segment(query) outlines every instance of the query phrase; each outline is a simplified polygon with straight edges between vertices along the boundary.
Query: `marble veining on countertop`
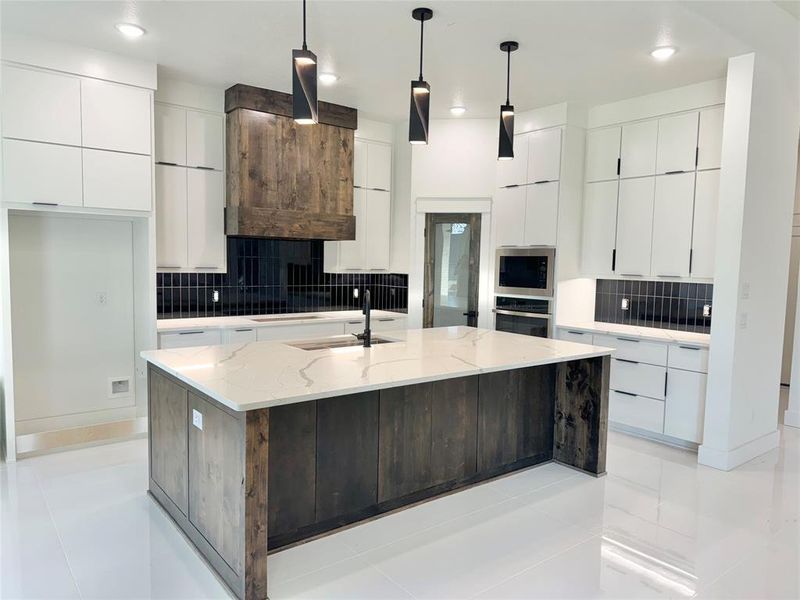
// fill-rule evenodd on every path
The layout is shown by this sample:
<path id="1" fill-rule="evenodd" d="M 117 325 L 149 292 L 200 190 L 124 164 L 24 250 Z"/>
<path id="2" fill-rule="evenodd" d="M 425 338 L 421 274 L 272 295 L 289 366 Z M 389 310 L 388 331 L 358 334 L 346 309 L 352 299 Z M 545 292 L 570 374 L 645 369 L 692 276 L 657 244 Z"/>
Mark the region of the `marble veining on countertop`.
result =
<path id="1" fill-rule="evenodd" d="M 594 321 L 588 322 L 568 322 L 558 323 L 557 327 L 562 329 L 613 335 L 622 335 L 639 339 L 666 342 L 687 343 L 709 347 L 711 338 L 709 334 L 636 326 Z"/>
<path id="2" fill-rule="evenodd" d="M 304 350 L 279 341 L 268 341 L 147 351 L 140 353 L 144 359 L 234 410 L 243 411 L 397 386 L 606 355 L 611 354 L 612 349 L 565 341 L 460 326 L 441 328 L 391 331 L 379 337 L 398 340 L 394 343 L 377 344 L 368 349 L 358 346 L 312 350 Z"/>
<path id="3" fill-rule="evenodd" d="M 161 319 L 157 320 L 157 332 L 162 333 L 176 332 L 197 329 L 256 328 L 284 325 L 283 326 L 314 323 L 355 321 L 365 319 L 361 310 L 347 310 L 345 311 L 326 311 L 306 313 L 285 313 L 261 315 Z M 406 318 L 407 314 L 403 313 L 381 310 L 371 310 L 373 320 L 387 318 Z"/>

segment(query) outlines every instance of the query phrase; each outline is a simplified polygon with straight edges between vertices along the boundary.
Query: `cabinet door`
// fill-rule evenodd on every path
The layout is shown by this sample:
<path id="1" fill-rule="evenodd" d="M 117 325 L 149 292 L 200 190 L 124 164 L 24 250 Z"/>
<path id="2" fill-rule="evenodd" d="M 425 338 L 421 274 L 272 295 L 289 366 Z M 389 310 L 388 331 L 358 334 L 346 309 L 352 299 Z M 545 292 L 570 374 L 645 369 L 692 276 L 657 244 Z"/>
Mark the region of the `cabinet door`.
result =
<path id="1" fill-rule="evenodd" d="M 524 240 L 524 245 L 556 245 L 558 216 L 558 201 L 559 183 L 555 181 L 527 186 L 525 215 Z"/>
<path id="2" fill-rule="evenodd" d="M 660 277 L 689 277 L 694 199 L 695 172 L 656 176 L 653 222 L 651 274 Z"/>
<path id="3" fill-rule="evenodd" d="M 80 80 L 74 77 L 25 69 L 4 65 L 2 69 L 2 132 L 5 137 L 81 146 L 81 117 Z"/>
<path id="4" fill-rule="evenodd" d="M 354 186 L 357 188 L 367 188 L 367 172 L 368 150 L 368 143 L 362 140 L 355 140 L 354 145 L 354 156 L 353 160 L 354 178 Z"/>
<path id="5" fill-rule="evenodd" d="M 391 190 L 391 159 L 392 157 L 391 148 L 388 144 L 374 143 L 367 143 L 367 187 L 371 189 L 382 190 Z"/>
<path id="6" fill-rule="evenodd" d="M 159 334 L 159 349 L 180 348 L 213 345 L 217 345 L 221 344 L 221 334 L 220 330 L 214 329 L 209 330 L 194 330 L 171 333 L 163 333 Z"/>
<path id="7" fill-rule="evenodd" d="M 151 155 L 151 115 L 152 93 L 144 89 L 94 80 L 81 80 L 81 97 L 82 145 L 86 147 Z"/>
<path id="8" fill-rule="evenodd" d="M 187 233 L 187 171 L 186 167 L 156 165 L 155 170 L 156 186 L 156 244 L 157 266 L 161 268 L 183 268 L 187 266 L 187 246 L 188 242 Z"/>
<path id="9" fill-rule="evenodd" d="M 366 196 L 366 220 L 365 253 L 366 269 L 388 269 L 390 261 L 391 217 L 390 191 L 368 190 Z"/>
<path id="10" fill-rule="evenodd" d="M 82 149 L 84 206 L 95 208 L 122 209 L 148 211 L 152 208 L 152 165 L 150 156 L 86 149 Z"/>
<path id="11" fill-rule="evenodd" d="M 701 444 L 703 438 L 704 412 L 707 374 L 669 368 L 664 417 L 664 434 L 684 440 Z"/>
<path id="12" fill-rule="evenodd" d="M 3 143 L 3 202 L 56 204 L 60 205 L 81 206 L 83 201 L 82 196 L 81 148 L 25 141 L 5 139 Z"/>
<path id="13" fill-rule="evenodd" d="M 687 113 L 659 119 L 658 124 L 657 173 L 662 174 L 666 173 L 691 171 L 695 170 L 698 129 L 698 112 Z"/>
<path id="14" fill-rule="evenodd" d="M 692 235 L 692 250 L 691 273 L 692 277 L 709 278 L 714 278 L 715 251 L 720 171 L 716 170 L 697 172 L 694 209 L 694 221 Z"/>
<path id="15" fill-rule="evenodd" d="M 355 188 L 353 198 L 353 211 L 356 221 L 356 229 L 355 240 L 339 242 L 339 267 L 343 269 L 363 269 L 365 261 L 365 237 L 367 230 L 367 213 L 366 209 L 367 195 L 367 189 Z"/>
<path id="16" fill-rule="evenodd" d="M 225 269 L 224 195 L 223 174 L 219 171 L 187 169 L 187 197 L 188 267 L 200 269 Z"/>
<path id="17" fill-rule="evenodd" d="M 619 126 L 610 128 L 588 131 L 586 137 L 586 159 L 585 170 L 587 182 L 610 180 L 617 178 L 619 165 L 621 130 Z"/>
<path id="18" fill-rule="evenodd" d="M 155 104 L 155 161 L 163 163 L 178 165 L 186 165 L 187 122 L 185 109 L 161 104 Z"/>
<path id="19" fill-rule="evenodd" d="M 148 383 L 150 456 L 150 477 L 178 507 L 184 515 L 188 514 L 188 451 L 187 442 L 188 430 L 187 405 L 188 399 L 187 390 L 155 370 L 150 370 Z"/>
<path id="20" fill-rule="evenodd" d="M 561 131 L 558 127 L 534 132 L 528 134 L 529 142 L 528 152 L 527 183 L 533 183 L 547 181 L 557 181 L 560 177 L 561 139 Z"/>
<path id="21" fill-rule="evenodd" d="M 646 176 L 655 174 L 656 166 L 656 153 L 658 133 L 658 120 L 653 120 L 623 126 L 621 137 L 621 162 L 620 175 L 625 178 Z"/>
<path id="22" fill-rule="evenodd" d="M 697 169 L 711 169 L 720 168 L 721 164 L 721 149 L 724 107 L 717 107 L 700 111 L 699 124 Z"/>
<path id="23" fill-rule="evenodd" d="M 617 253 L 616 272 L 621 275 L 630 275 L 647 276 L 650 271 L 655 177 L 649 177 L 620 181 L 617 221 Z"/>
<path id="24" fill-rule="evenodd" d="M 524 185 L 527 181 L 528 153 L 529 147 L 528 138 L 528 134 L 514 136 L 514 158 L 509 160 L 497 160 L 497 187 L 505 187 L 513 185 Z"/>
<path id="25" fill-rule="evenodd" d="M 225 124 L 223 115 L 192 110 L 186 110 L 186 164 L 191 167 L 201 167 L 209 169 L 224 170 L 224 134 Z"/>
<path id="26" fill-rule="evenodd" d="M 585 274 L 592 275 L 612 274 L 613 270 L 613 256 L 616 243 L 617 204 L 619 181 L 612 181 L 589 183 L 585 185 L 584 194 L 582 261 L 582 269 Z"/>
<path id="27" fill-rule="evenodd" d="M 496 246 L 520 246 L 524 244 L 524 240 L 526 205 L 526 187 L 521 186 L 509 188 L 503 188 L 496 190 L 495 197 L 493 201 L 492 213 L 495 224 L 495 240 Z"/>

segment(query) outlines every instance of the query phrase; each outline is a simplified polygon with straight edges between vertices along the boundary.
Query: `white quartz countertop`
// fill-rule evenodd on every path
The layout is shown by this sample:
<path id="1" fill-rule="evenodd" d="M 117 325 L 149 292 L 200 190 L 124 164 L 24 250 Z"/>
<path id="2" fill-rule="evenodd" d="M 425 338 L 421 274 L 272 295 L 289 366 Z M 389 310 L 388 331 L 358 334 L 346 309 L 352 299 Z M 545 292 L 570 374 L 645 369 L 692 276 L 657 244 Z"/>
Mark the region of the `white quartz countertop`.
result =
<path id="1" fill-rule="evenodd" d="M 157 333 L 167 333 L 201 329 L 255 328 L 260 327 L 296 325 L 301 324 L 363 320 L 364 316 L 361 310 L 350 310 L 346 311 L 328 311 L 308 313 L 288 313 L 265 315 L 188 318 L 166 319 L 158 319 L 157 324 Z M 406 318 L 407 314 L 380 310 L 371 310 L 372 319 L 399 318 Z"/>
<path id="2" fill-rule="evenodd" d="M 614 335 L 622 335 L 639 339 L 665 342 L 688 343 L 706 347 L 710 345 L 710 335 L 698 333 L 618 324 L 592 321 L 572 323 L 568 322 L 556 324 L 559 329 Z"/>
<path id="3" fill-rule="evenodd" d="M 359 346 L 317 350 L 305 350 L 290 346 L 287 342 L 269 341 L 147 351 L 140 353 L 144 359 L 234 410 L 243 411 L 410 384 L 587 358 L 612 354 L 612 349 L 576 343 L 466 327 L 441 328 L 394 331 L 378 336 L 398 340 L 394 343 L 377 344 L 368 349 Z"/>

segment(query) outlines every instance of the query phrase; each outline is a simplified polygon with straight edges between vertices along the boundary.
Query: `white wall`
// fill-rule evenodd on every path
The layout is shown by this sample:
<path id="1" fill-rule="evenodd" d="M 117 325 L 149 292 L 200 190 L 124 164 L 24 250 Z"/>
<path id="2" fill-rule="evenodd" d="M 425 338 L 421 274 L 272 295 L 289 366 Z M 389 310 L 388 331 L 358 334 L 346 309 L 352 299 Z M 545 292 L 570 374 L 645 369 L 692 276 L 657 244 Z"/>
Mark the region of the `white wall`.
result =
<path id="1" fill-rule="evenodd" d="M 784 424 L 800 428 L 800 327 L 796 327 L 800 313 L 800 277 L 797 270 L 797 264 L 792 261 L 790 267 L 794 271 L 790 273 L 788 299 L 794 301 L 787 303 L 787 320 L 789 317 L 789 313 L 793 311 L 791 326 L 791 339 L 784 340 L 784 363 L 788 357 L 790 361 L 789 372 L 782 376 L 782 383 L 786 378 L 790 381 L 789 402 L 784 414 Z M 795 203 L 795 212 L 793 222 L 792 254 L 793 258 L 800 257 L 800 207 L 800 153 L 799 151 Z M 788 339 L 789 330 L 788 325 L 785 330 Z M 787 350 L 787 344 L 791 344 L 791 350 Z"/>

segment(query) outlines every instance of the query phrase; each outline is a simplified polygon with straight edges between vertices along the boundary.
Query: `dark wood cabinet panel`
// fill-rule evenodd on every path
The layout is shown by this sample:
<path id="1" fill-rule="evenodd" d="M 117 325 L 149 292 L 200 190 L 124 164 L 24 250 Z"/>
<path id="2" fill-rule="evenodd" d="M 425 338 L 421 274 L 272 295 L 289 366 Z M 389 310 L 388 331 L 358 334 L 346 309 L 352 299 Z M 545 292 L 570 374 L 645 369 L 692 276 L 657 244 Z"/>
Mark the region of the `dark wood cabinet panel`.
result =
<path id="1" fill-rule="evenodd" d="M 267 584 L 268 568 L 268 493 L 269 409 L 247 411 L 245 431 L 245 497 L 244 566 L 245 572 L 242 578 L 245 600 L 267 599 L 268 588 Z"/>
<path id="2" fill-rule="evenodd" d="M 268 473 L 269 537 L 277 536 L 315 523 L 316 421 L 317 402 L 312 401 L 271 408 L 269 416 L 269 462 Z"/>
<path id="3" fill-rule="evenodd" d="M 431 389 L 431 479 L 433 484 L 464 479 L 474 475 L 476 471 L 478 390 L 478 376 L 439 381 L 429 384 Z"/>
<path id="4" fill-rule="evenodd" d="M 548 459 L 552 458 L 554 438 L 555 390 L 556 365 L 546 365 L 521 370 L 519 398 L 520 402 L 520 427 L 518 459 L 545 455 Z"/>
<path id="5" fill-rule="evenodd" d="M 377 483 L 379 396 L 378 392 L 368 392 L 338 398 L 318 403 L 317 421 L 316 488 L 316 522 L 353 514 L 377 503 Z"/>
<path id="6" fill-rule="evenodd" d="M 149 413 L 150 461 L 150 477 L 176 505 L 184 515 L 188 515 L 188 465 L 187 442 L 187 390 L 160 373 L 149 369 Z"/>
<path id="7" fill-rule="evenodd" d="M 229 413 L 189 391 L 189 411 L 196 410 L 202 414 L 202 430 L 193 425 L 189 425 L 189 520 L 213 547 L 226 563 L 238 574 L 243 573 L 244 491 L 244 419 Z"/>

